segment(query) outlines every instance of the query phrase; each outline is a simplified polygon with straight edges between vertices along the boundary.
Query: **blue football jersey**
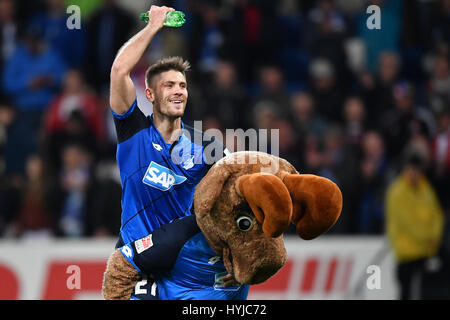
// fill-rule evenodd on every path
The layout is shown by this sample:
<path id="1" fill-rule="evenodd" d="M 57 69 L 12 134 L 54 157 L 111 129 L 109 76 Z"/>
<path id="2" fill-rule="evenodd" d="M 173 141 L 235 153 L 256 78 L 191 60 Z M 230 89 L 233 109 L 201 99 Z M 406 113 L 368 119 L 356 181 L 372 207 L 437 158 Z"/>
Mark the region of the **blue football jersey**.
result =
<path id="1" fill-rule="evenodd" d="M 222 258 L 218 256 L 210 247 L 202 233 L 198 233 L 187 241 L 180 251 L 179 255 L 173 268 L 168 272 L 157 274 L 155 278 L 160 299 L 167 300 L 246 300 L 249 289 L 249 285 L 242 285 L 231 287 L 225 287 L 220 278 L 224 276 L 228 273 L 223 263 Z"/>
<path id="2" fill-rule="evenodd" d="M 217 154 L 219 159 L 227 152 L 221 143 L 213 138 L 205 135 L 182 123 L 182 132 L 177 141 L 170 145 L 165 142 L 162 136 L 153 123 L 153 115 L 146 117 L 139 108 L 136 100 L 126 113 L 120 115 L 112 111 L 116 128 L 118 141 L 116 157 L 120 173 L 122 188 L 122 211 L 120 235 L 118 246 L 142 238 L 163 225 L 177 218 L 190 215 L 195 187 L 203 177 L 213 163 Z M 208 155 L 203 151 L 208 148 Z"/>
<path id="3" fill-rule="evenodd" d="M 128 244 L 120 248 L 122 255 L 146 278 L 137 285 L 131 299 L 193 300 L 244 300 L 248 297 L 249 285 L 240 285 L 226 288 L 220 278 L 228 274 L 220 256 L 213 251 L 196 223 L 195 216 L 191 215 L 174 221 L 154 231 L 145 237 Z M 147 274 L 153 274 L 153 279 L 147 278 Z"/>

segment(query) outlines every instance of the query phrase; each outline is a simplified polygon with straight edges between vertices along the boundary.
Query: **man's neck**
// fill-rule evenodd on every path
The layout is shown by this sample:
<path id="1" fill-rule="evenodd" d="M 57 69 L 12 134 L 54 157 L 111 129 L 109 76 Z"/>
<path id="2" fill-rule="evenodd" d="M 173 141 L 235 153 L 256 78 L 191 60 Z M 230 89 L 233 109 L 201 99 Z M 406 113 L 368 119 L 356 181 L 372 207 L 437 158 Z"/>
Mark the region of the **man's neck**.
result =
<path id="1" fill-rule="evenodd" d="M 181 133 L 181 117 L 173 118 L 168 117 L 154 111 L 153 116 L 153 121 L 155 126 L 161 134 L 165 142 L 171 144 L 175 142 L 178 138 Z"/>

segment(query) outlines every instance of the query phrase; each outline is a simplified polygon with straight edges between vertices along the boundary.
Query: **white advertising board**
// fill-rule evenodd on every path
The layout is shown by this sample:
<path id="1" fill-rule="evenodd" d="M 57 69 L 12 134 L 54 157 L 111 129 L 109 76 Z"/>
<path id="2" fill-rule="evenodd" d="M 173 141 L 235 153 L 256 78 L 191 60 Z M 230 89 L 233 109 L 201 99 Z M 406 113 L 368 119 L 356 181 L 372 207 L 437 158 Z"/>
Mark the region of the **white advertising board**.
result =
<path id="1" fill-rule="evenodd" d="M 248 298 L 253 299 L 303 300 L 310 299 L 397 299 L 397 287 L 394 275 L 394 263 L 392 255 L 383 238 L 379 237 L 338 237 L 324 236 L 312 241 L 304 241 L 294 237 L 286 237 L 285 241 L 288 254 L 286 265 L 273 277 L 263 284 L 252 286 Z M 35 300 L 102 299 L 101 284 L 107 259 L 112 252 L 115 244 L 115 239 L 96 240 L 0 241 L 0 299 L 14 299 Z M 80 277 L 75 284 L 72 277 L 77 271 Z"/>

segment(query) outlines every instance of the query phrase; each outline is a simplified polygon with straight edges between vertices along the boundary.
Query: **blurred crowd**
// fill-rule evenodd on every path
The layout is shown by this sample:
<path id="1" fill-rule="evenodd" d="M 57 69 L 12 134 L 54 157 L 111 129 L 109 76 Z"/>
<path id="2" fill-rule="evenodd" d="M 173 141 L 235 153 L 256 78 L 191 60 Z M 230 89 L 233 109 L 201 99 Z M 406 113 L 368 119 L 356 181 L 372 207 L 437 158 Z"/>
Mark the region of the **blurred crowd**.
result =
<path id="1" fill-rule="evenodd" d="M 413 158 L 443 212 L 444 225 L 449 218 L 450 121 L 450 0 L 411 1 L 391 0 L 318 0 L 314 1 L 296 0 L 206 0 L 136 1 L 141 3 L 171 6 L 186 13 L 186 24 L 180 29 L 165 28 L 157 35 L 132 75 L 141 100 L 146 66 L 163 56 L 180 55 L 189 60 L 193 68 L 189 75 L 189 99 L 184 121 L 203 120 L 203 129 L 216 128 L 224 132 L 228 129 L 279 129 L 279 155 L 288 160 L 301 172 L 321 175 L 331 179 L 342 188 L 344 203 L 341 219 L 329 233 L 336 234 L 384 234 L 386 226 L 386 193 Z M 60 0 L 23 1 L 0 0 L 0 237 L 49 237 L 117 236 L 120 224 L 121 204 L 121 187 L 115 160 L 116 138 L 109 106 L 109 77 L 111 65 L 119 48 L 144 25 L 138 18 L 142 5 L 126 6 L 115 0 L 70 1 Z M 76 3 L 81 9 L 81 29 L 68 29 L 66 7 Z M 373 3 L 381 8 L 381 29 L 368 29 L 366 8 Z M 230 150 L 237 151 L 231 141 L 225 140 Z M 141 106 L 146 114 L 151 112 L 142 100 Z"/>

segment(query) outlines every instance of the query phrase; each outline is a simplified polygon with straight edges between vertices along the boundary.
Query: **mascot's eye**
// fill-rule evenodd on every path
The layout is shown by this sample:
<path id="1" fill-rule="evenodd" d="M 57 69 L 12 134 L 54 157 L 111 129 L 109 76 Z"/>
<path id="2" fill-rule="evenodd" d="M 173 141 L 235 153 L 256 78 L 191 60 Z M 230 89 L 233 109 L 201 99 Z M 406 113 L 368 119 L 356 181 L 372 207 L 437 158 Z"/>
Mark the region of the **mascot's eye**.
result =
<path id="1" fill-rule="evenodd" d="M 242 231 L 248 231 L 252 228 L 253 224 L 253 219 L 248 216 L 239 216 L 236 221 L 237 224 L 239 229 Z"/>

